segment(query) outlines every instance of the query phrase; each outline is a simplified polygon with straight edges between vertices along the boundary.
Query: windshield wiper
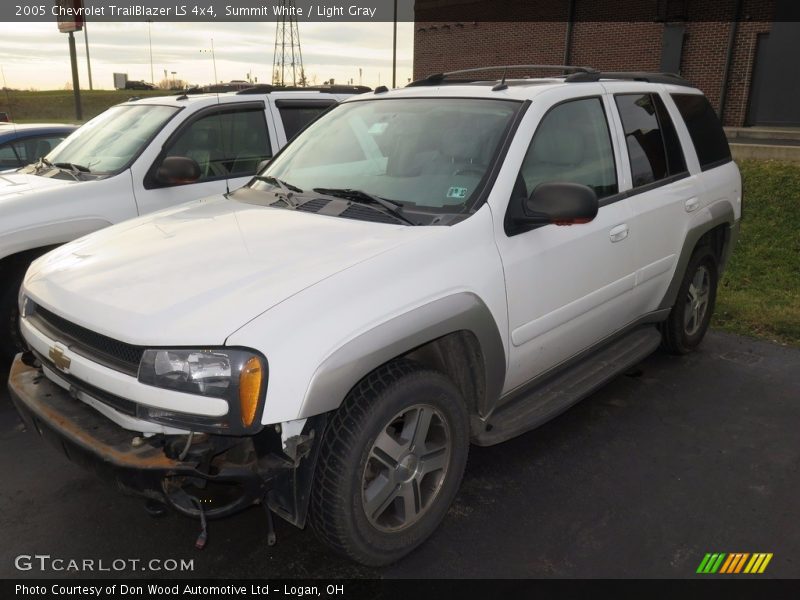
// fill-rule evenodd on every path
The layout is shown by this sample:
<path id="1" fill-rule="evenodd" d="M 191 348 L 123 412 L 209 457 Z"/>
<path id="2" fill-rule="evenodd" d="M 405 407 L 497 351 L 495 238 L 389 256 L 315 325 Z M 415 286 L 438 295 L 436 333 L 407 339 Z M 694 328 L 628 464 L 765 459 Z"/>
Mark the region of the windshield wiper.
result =
<path id="1" fill-rule="evenodd" d="M 89 173 L 91 172 L 89 168 L 85 166 L 72 163 L 68 162 L 48 163 L 49 164 L 55 167 L 65 169 L 69 169 L 76 172 L 85 173 Z"/>
<path id="2" fill-rule="evenodd" d="M 70 173 L 78 180 L 77 176 L 83 173 L 91 173 L 91 170 L 85 166 L 68 162 L 61 162 L 53 163 L 44 156 L 39 158 L 37 162 L 33 164 L 37 169 L 46 168 L 56 168 Z"/>
<path id="3" fill-rule="evenodd" d="M 294 193 L 302 193 L 303 190 L 293 185 L 275 177 L 271 176 L 255 175 L 254 179 L 268 183 L 281 189 L 284 194 L 285 201 L 295 209 L 297 205 L 293 198 Z"/>
<path id="4" fill-rule="evenodd" d="M 80 176 L 81 171 L 71 166 L 65 166 L 70 163 L 58 163 L 54 164 L 44 157 L 40 157 L 38 161 L 33 165 L 37 173 L 40 169 L 49 168 L 55 168 L 68 173 L 77 181 L 81 181 Z"/>
<path id="5" fill-rule="evenodd" d="M 277 178 L 270 176 L 257 175 L 253 177 L 257 180 L 262 181 L 276 185 L 286 192 L 292 191 L 290 192 L 302 193 L 303 190 L 289 183 Z"/>
<path id="6" fill-rule="evenodd" d="M 338 188 L 314 188 L 314 192 L 326 195 L 344 198 L 357 203 L 366 204 L 378 204 L 399 219 L 411 225 L 418 225 L 405 215 L 402 207 L 402 203 L 377 196 L 361 190 Z"/>

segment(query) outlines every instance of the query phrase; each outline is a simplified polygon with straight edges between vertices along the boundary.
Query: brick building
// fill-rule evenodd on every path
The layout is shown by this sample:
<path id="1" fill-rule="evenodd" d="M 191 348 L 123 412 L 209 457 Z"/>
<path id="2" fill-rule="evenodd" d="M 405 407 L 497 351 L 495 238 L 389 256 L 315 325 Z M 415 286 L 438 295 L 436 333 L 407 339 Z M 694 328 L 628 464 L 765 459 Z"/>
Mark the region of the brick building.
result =
<path id="1" fill-rule="evenodd" d="M 415 7 L 414 74 L 417 79 L 429 74 L 479 66 L 521 64 L 573 64 L 611 71 L 628 70 L 677 72 L 704 91 L 727 125 L 800 125 L 800 23 L 790 22 L 797 0 L 417 0 Z M 525 75 L 515 70 L 514 76 Z"/>

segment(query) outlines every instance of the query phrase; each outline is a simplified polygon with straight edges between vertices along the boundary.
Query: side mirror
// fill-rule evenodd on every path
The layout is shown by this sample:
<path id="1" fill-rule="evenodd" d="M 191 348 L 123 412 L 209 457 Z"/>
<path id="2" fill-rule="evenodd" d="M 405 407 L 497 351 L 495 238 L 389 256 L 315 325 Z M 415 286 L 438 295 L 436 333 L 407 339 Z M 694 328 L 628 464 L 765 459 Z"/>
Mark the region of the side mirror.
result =
<path id="1" fill-rule="evenodd" d="M 192 183 L 198 180 L 201 175 L 200 167 L 196 161 L 188 157 L 180 156 L 170 156 L 165 158 L 159 167 L 156 173 L 156 179 L 159 183 L 169 185 L 178 185 Z"/>
<path id="2" fill-rule="evenodd" d="M 522 224 L 537 225 L 545 224 L 568 225 L 587 223 L 594 219 L 598 211 L 598 199 L 594 190 L 584 185 L 564 182 L 552 182 L 539 184 L 524 203 L 523 208 L 524 215 L 517 220 Z"/>

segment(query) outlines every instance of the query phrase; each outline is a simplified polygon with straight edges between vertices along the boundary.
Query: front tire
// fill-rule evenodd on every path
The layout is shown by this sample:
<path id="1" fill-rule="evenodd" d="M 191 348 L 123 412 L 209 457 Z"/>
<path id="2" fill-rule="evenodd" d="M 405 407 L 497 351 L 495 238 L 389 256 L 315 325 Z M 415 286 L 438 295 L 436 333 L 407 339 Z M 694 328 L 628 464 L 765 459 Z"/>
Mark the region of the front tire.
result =
<path id="1" fill-rule="evenodd" d="M 718 263 L 715 253 L 707 246 L 701 246 L 695 250 L 688 264 L 676 301 L 667 320 L 662 326 L 663 345 L 671 354 L 682 355 L 694 350 L 701 342 L 707 330 L 714 310 L 718 281 Z"/>
<path id="2" fill-rule="evenodd" d="M 441 373 L 426 369 L 409 360 L 399 360 L 380 367 L 355 387 L 333 417 L 323 438 L 311 499 L 310 523 L 318 537 L 336 551 L 365 565 L 378 566 L 392 563 L 413 550 L 431 535 L 444 517 L 458 490 L 466 464 L 469 445 L 469 421 L 464 401 L 452 382 Z"/>
<path id="3" fill-rule="evenodd" d="M 4 288 L 0 293 L 0 359 L 10 360 L 19 352 L 23 351 L 23 339 L 20 331 L 19 324 L 18 293 L 25 273 L 25 268 L 15 268 L 11 267 L 0 275 Z"/>

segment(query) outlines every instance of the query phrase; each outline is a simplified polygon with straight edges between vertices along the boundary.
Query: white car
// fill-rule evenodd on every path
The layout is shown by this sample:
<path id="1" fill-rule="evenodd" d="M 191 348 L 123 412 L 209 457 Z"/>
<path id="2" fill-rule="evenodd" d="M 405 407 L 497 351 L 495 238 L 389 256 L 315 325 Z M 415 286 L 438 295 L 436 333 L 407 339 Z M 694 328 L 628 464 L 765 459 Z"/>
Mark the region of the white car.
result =
<path id="1" fill-rule="evenodd" d="M 132 100 L 112 107 L 84 125 L 35 164 L 0 176 L 0 357 L 12 357 L 21 348 L 16 316 L 16 296 L 22 277 L 31 261 L 58 245 L 127 219 L 213 194 L 221 194 L 245 184 L 253 176 L 261 162 L 273 156 L 295 134 L 338 101 L 364 89 L 357 86 L 332 86 L 295 90 L 258 86 L 232 94 L 178 95 Z"/>
<path id="2" fill-rule="evenodd" d="M 10 375 L 10 392 L 29 429 L 55 441 L 71 458 L 109 476 L 120 487 L 194 517 L 222 516 L 257 503 L 302 528 L 308 519 L 320 538 L 336 550 L 367 565 L 387 564 L 410 552 L 436 529 L 458 491 L 470 444 L 492 445 L 539 426 L 663 345 L 678 354 L 698 346 L 710 322 L 719 277 L 734 244 L 741 213 L 741 179 L 716 116 L 702 93 L 674 75 L 599 72 L 572 66 L 567 77 L 467 82 L 437 75 L 397 91 L 380 90 L 346 100 L 299 135 L 248 185 L 230 194 L 127 222 L 66 245 L 32 264 L 20 295 L 22 332 L 32 351 L 17 357 Z"/>

